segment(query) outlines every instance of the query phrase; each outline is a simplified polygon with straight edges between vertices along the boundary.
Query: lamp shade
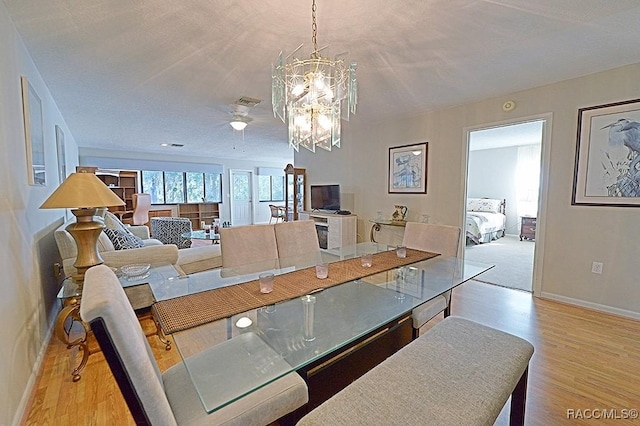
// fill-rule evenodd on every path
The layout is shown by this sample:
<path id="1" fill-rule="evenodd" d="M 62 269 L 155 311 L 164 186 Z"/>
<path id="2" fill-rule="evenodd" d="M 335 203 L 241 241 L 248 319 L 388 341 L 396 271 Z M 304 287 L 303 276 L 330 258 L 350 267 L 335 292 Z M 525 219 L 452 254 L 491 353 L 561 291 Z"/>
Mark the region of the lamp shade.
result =
<path id="1" fill-rule="evenodd" d="M 121 199 L 93 173 L 80 172 L 78 173 L 72 173 L 49 197 L 39 208 L 43 209 L 70 208 L 92 208 L 125 205 L 125 202 Z"/>

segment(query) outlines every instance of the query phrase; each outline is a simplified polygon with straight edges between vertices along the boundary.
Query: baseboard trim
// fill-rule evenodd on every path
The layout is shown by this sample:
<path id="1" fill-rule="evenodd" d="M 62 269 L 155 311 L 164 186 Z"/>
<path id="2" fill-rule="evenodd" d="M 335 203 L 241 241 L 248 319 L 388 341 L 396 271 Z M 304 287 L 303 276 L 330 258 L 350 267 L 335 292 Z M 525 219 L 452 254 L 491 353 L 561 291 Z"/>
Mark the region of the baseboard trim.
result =
<path id="1" fill-rule="evenodd" d="M 18 426 L 26 423 L 26 418 L 28 414 L 29 403 L 31 402 L 31 398 L 41 370 L 43 366 L 44 359 L 50 342 L 53 335 L 53 331 L 55 322 L 51 322 L 49 326 L 35 362 L 30 376 L 17 408 L 12 422 L 12 426 Z"/>
<path id="2" fill-rule="evenodd" d="M 577 299 L 555 294 L 546 292 L 542 292 L 540 295 L 541 298 L 553 300 L 594 310 L 632 319 L 640 320 L 640 312 L 636 312 L 600 304 Z"/>

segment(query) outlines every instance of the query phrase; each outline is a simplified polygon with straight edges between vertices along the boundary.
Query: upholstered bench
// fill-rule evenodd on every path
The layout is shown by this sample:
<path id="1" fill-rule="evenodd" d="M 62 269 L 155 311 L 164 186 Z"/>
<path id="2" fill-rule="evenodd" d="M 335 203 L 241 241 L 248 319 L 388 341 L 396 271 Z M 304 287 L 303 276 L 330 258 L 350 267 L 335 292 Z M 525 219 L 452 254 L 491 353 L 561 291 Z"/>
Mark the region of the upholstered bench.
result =
<path id="1" fill-rule="evenodd" d="M 516 336 L 458 317 L 451 316 L 446 318 L 427 332 L 400 350 L 302 418 L 297 425 L 380 425 L 384 424 L 419 425 L 493 425 L 511 394 L 511 424 L 524 424 L 524 414 L 528 365 L 534 349 L 530 343 Z"/>

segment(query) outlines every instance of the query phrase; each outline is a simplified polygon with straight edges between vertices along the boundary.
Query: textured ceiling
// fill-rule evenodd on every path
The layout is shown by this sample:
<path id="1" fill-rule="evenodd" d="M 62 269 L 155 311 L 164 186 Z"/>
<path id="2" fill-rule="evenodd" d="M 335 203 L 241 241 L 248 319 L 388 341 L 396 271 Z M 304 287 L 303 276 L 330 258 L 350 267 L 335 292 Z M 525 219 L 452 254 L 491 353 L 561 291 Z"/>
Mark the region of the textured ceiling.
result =
<path id="1" fill-rule="evenodd" d="M 271 107 L 271 66 L 281 50 L 287 55 L 303 42 L 303 57 L 311 48 L 311 2 L 299 0 L 228 1 L 214 0 L 159 1 L 155 0 L 3 0 L 79 146 L 81 147 L 270 161 L 291 158 L 284 124 L 273 118 Z M 624 65 L 640 62 L 640 0 L 371 0 L 365 1 L 317 0 L 318 43 L 329 57 L 347 51 L 349 59 L 358 63 L 359 104 L 357 114 L 348 125 L 359 126 L 375 121 L 458 105 Z M 229 105 L 243 95 L 264 100 L 248 113 L 253 120 L 243 133 L 234 132 L 229 125 Z M 184 143 L 184 148 L 161 148 L 160 143 Z"/>

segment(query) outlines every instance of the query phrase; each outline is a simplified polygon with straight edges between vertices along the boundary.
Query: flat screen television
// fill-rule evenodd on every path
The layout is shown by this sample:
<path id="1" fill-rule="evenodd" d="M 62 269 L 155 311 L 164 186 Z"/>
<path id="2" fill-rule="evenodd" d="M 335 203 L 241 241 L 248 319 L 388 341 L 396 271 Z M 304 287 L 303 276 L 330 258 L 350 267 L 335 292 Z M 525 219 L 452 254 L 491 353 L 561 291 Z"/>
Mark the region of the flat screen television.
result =
<path id="1" fill-rule="evenodd" d="M 311 210 L 340 210 L 340 186 L 336 183 L 331 185 L 310 185 L 311 195 Z"/>

